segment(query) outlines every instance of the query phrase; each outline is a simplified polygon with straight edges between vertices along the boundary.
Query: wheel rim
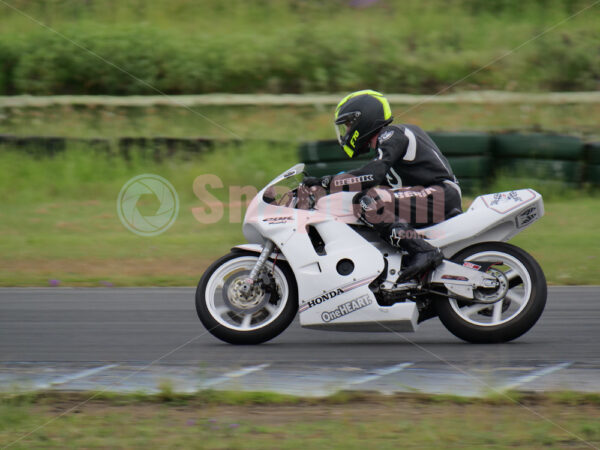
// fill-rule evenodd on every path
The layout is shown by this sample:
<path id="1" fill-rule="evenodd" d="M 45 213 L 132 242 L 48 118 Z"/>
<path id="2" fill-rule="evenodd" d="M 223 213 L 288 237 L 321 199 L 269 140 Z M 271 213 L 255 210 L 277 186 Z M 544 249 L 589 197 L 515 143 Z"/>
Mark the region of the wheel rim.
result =
<path id="1" fill-rule="evenodd" d="M 251 296 L 244 298 L 239 297 L 235 286 L 248 275 L 256 263 L 258 257 L 246 256 L 227 261 L 214 272 L 208 280 L 205 292 L 206 305 L 212 317 L 222 325 L 233 330 L 246 332 L 256 330 L 265 327 L 279 317 L 287 304 L 289 293 L 289 286 L 285 275 L 279 267 L 275 266 L 272 272 L 273 279 L 277 288 L 277 298 L 270 298 L 264 290 L 257 286 Z"/>
<path id="2" fill-rule="evenodd" d="M 494 270 L 500 270 L 509 281 L 509 288 L 505 296 L 494 304 L 466 303 L 453 299 L 449 300 L 451 306 L 457 315 L 467 322 L 480 326 L 496 326 L 511 321 L 521 313 L 530 301 L 532 288 L 532 284 L 530 275 L 524 264 L 515 257 L 507 253 L 496 251 L 486 251 L 471 255 L 464 261 L 497 262 L 502 262 L 502 265 L 494 265 Z"/>

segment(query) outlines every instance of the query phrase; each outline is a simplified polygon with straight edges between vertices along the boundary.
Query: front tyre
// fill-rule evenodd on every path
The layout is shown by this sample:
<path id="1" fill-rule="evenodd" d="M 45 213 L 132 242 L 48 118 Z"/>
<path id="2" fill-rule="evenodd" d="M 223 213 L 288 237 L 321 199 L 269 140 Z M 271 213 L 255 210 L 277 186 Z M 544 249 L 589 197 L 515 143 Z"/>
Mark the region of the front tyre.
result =
<path id="1" fill-rule="evenodd" d="M 498 263 L 491 266 L 488 272 L 504 278 L 508 283 L 508 290 L 501 299 L 492 304 L 466 302 L 455 299 L 440 299 L 437 304 L 438 312 L 440 319 L 447 329 L 456 336 L 466 341 L 474 343 L 497 343 L 510 341 L 526 333 L 536 322 L 544 310 L 547 294 L 547 287 L 544 273 L 533 257 L 518 247 L 505 243 L 483 243 L 463 250 L 452 258 L 453 262 L 461 263 L 468 261 L 475 263 L 479 262 Z M 487 295 L 484 291 L 480 295 Z"/>
<path id="2" fill-rule="evenodd" d="M 274 264 L 269 260 L 259 275 L 258 279 L 249 295 L 243 295 L 239 288 L 258 260 L 258 253 L 234 251 L 213 263 L 202 276 L 196 292 L 196 308 L 199 319 L 209 332 L 225 342 L 242 345 L 259 344 L 274 338 L 287 328 L 294 318 L 298 309 L 298 296 L 295 278 L 287 263 L 281 261 Z"/>

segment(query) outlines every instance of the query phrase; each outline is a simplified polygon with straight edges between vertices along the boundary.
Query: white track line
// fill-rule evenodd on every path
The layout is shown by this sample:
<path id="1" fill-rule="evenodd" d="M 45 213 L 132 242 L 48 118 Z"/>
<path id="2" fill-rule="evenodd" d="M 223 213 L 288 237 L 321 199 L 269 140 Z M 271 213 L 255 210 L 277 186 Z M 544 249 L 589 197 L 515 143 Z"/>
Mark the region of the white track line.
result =
<path id="1" fill-rule="evenodd" d="M 514 381 L 502 386 L 501 390 L 508 390 L 517 388 L 523 385 L 533 381 L 539 378 L 550 374 L 568 367 L 574 363 L 571 362 L 563 362 L 563 363 L 537 370 L 530 374 L 517 377 Z"/>
<path id="2" fill-rule="evenodd" d="M 226 373 L 224 375 L 214 378 L 203 383 L 202 384 L 201 388 L 207 388 L 227 381 L 234 378 L 239 378 L 251 373 L 259 371 L 264 369 L 270 365 L 269 363 L 261 364 L 260 365 L 247 367 L 234 371 Z"/>
<path id="3" fill-rule="evenodd" d="M 112 364 L 103 366 L 85 370 L 68 375 L 65 375 L 47 383 L 38 383 L 34 386 L 38 389 L 46 389 L 55 386 L 63 384 L 84 378 L 118 366 L 118 364 Z"/>
<path id="4" fill-rule="evenodd" d="M 406 362 L 408 363 L 403 363 L 392 366 L 374 370 L 374 373 L 357 378 L 348 382 L 347 385 L 352 386 L 356 385 L 361 384 L 375 380 L 387 375 L 399 372 L 403 370 L 408 367 L 412 366 L 414 364 L 411 362 Z"/>

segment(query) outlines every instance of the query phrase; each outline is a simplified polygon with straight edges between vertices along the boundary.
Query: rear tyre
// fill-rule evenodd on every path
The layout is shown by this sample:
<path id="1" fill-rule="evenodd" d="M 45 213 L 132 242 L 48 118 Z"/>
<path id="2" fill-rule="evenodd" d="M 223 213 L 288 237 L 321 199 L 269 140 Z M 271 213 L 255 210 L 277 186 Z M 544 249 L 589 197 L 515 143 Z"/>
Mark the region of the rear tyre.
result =
<path id="1" fill-rule="evenodd" d="M 252 292 L 249 296 L 240 295 L 239 286 L 247 277 L 258 259 L 258 253 L 235 251 L 221 258 L 212 264 L 203 275 L 198 285 L 196 293 L 196 308 L 199 319 L 209 332 L 216 337 L 231 344 L 244 345 L 260 344 L 274 338 L 287 328 L 294 318 L 298 309 L 298 298 L 296 282 L 293 273 L 285 261 L 280 261 L 275 265 L 269 260 L 262 271 Z"/>
<path id="2" fill-rule="evenodd" d="M 466 341 L 474 343 L 497 343 L 510 341 L 517 338 L 530 330 L 540 317 L 545 307 L 547 292 L 546 280 L 543 271 L 533 257 L 518 247 L 505 243 L 485 243 L 475 245 L 460 252 L 451 259 L 459 264 L 465 261 L 478 262 L 499 262 L 487 271 L 508 279 L 508 290 L 503 298 L 492 304 L 465 302 L 454 299 L 440 299 L 437 303 L 437 308 L 440 319 L 447 329 L 456 336 Z"/>

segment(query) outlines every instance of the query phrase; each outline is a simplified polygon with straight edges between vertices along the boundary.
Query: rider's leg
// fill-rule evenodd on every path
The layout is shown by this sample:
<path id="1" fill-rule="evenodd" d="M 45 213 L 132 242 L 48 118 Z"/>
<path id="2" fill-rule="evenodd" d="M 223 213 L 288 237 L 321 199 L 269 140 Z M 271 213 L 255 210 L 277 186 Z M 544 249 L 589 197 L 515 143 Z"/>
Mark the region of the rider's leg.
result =
<path id="1" fill-rule="evenodd" d="M 406 220 L 394 223 L 392 227 L 382 231 L 410 254 L 409 264 L 399 276 L 398 282 L 406 282 L 425 271 L 437 267 L 443 260 L 443 253 L 437 248 L 430 244 L 420 236 L 414 228 L 425 227 L 433 225 L 461 213 L 461 192 L 457 184 L 448 182 L 438 185 L 430 186 L 426 188 L 420 187 L 408 187 L 397 190 L 393 193 L 397 200 L 397 216 Z"/>
<path id="2" fill-rule="evenodd" d="M 388 241 L 391 245 L 401 248 L 407 252 L 409 256 L 409 264 L 402 271 L 397 282 L 406 282 L 427 270 L 437 267 L 443 260 L 443 254 L 439 248 L 433 246 L 420 236 L 416 230 L 406 223 L 398 222 L 390 224 L 378 224 L 373 227 L 379 232 L 381 237 Z"/>
<path id="3" fill-rule="evenodd" d="M 456 213 L 456 208 L 460 208 L 460 193 L 456 194 L 456 189 L 444 186 L 433 186 L 426 188 L 407 188 L 396 190 L 381 188 L 372 189 L 367 192 L 357 196 L 357 202 L 360 206 L 362 219 L 376 230 L 382 238 L 392 245 L 404 249 L 409 255 L 409 264 L 401 273 L 398 282 L 405 282 L 426 270 L 434 268 L 443 261 L 443 255 L 441 251 L 424 240 L 410 224 L 413 223 L 425 226 L 440 222 Z M 453 214 L 448 212 L 454 210 Z"/>

